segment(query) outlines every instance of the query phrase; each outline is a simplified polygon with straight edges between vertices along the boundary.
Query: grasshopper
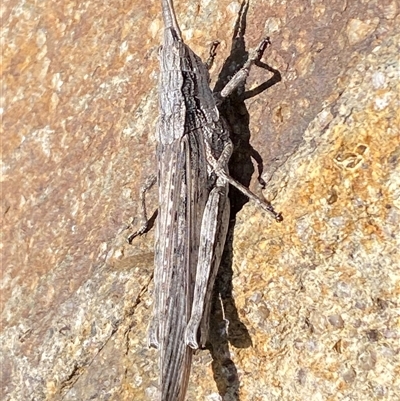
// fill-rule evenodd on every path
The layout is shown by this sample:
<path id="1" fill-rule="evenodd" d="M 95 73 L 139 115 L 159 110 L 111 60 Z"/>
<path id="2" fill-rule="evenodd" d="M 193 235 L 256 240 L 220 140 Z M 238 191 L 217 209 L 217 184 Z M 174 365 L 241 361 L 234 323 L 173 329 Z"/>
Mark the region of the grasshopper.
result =
<path id="1" fill-rule="evenodd" d="M 244 83 L 254 62 L 260 59 L 270 39 L 263 40 L 245 64 L 219 93 L 213 93 L 209 86 L 209 69 L 213 61 L 217 42 L 213 43 L 209 60 L 205 63 L 184 43 L 171 0 L 161 0 L 164 25 L 163 43 L 159 50 L 161 71 L 159 81 L 159 107 L 160 115 L 157 127 L 158 198 L 159 204 L 156 226 L 154 289 L 154 306 L 148 333 L 148 345 L 159 349 L 159 384 L 161 401 L 184 401 L 187 388 L 193 351 L 206 343 L 212 291 L 223 250 L 228 227 L 230 208 L 228 196 L 229 184 L 233 185 L 273 216 L 278 221 L 282 220 L 281 214 L 275 212 L 272 206 L 259 198 L 229 175 L 227 165 L 233 149 L 226 122 L 220 115 L 218 107 L 238 86 Z M 144 219 L 147 223 L 144 194 L 157 180 L 153 175 L 146 183 L 141 193 Z M 129 241 L 146 230 L 146 222 L 141 229 L 129 237 Z"/>

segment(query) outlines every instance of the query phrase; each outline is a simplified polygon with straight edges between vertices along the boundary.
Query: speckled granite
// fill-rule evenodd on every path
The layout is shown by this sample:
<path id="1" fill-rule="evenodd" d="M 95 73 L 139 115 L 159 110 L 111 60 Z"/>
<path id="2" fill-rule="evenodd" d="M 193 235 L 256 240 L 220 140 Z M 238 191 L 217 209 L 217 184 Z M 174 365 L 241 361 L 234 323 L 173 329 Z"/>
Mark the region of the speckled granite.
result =
<path id="1" fill-rule="evenodd" d="M 195 355 L 187 400 L 288 400 L 400 400 L 399 322 L 400 122 L 399 6 L 397 1 L 344 2 L 252 1 L 246 15 L 246 48 L 254 46 L 267 34 L 273 43 L 263 60 L 279 71 L 283 80 L 236 107 L 238 119 L 232 122 L 238 148 L 231 169 L 237 177 L 249 182 L 253 190 L 260 191 L 250 158 L 251 148 L 261 157 L 267 186 L 263 193 L 285 217 L 280 225 L 249 202 L 241 209 L 232 223 L 217 287 L 209 349 Z M 146 349 L 146 329 L 151 309 L 153 242 L 153 230 L 127 246 L 126 241 L 132 216 L 138 216 L 138 191 L 146 176 L 155 170 L 154 129 L 157 116 L 157 49 L 162 28 L 159 2 L 24 2 L 17 0 L 3 4 L 1 110 L 2 183 L 1 400 L 153 400 L 157 393 L 156 351 Z M 240 9 L 240 1 L 175 1 L 183 33 L 197 53 L 206 58 L 208 45 L 217 38 L 222 42 L 211 74 L 215 80 L 230 52 L 232 32 Z M 255 88 L 271 77 L 270 71 L 253 69 L 247 88 Z M 157 210 L 156 192 L 149 194 L 149 210 Z M 243 55 L 231 54 L 230 60 L 239 64 Z"/>

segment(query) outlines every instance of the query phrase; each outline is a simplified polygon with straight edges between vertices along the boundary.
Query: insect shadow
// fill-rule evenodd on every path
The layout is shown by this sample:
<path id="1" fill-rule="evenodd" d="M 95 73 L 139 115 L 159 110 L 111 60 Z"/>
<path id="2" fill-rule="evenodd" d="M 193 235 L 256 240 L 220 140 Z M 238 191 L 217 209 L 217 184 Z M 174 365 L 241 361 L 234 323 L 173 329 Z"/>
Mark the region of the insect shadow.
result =
<path id="1" fill-rule="evenodd" d="M 207 346 L 211 353 L 213 361 L 212 366 L 215 381 L 219 392 L 224 400 L 239 400 L 239 379 L 236 366 L 230 358 L 228 342 L 236 348 L 249 348 L 252 344 L 251 337 L 245 325 L 240 321 L 232 292 L 232 278 L 233 274 L 232 265 L 233 249 L 232 245 L 235 226 L 236 215 L 248 201 L 248 198 L 230 185 L 229 195 L 231 206 L 229 227 L 221 262 L 213 290 L 212 309 L 209 330 L 209 340 Z M 273 73 L 273 77 L 250 91 L 245 91 L 244 85 L 237 90 L 223 102 L 219 108 L 220 113 L 226 120 L 230 128 L 234 150 L 229 163 L 230 175 L 247 187 L 255 170 L 252 159 L 256 161 L 258 172 L 258 179 L 261 185 L 266 185 L 261 178 L 263 170 L 263 162 L 261 156 L 250 144 L 249 114 L 245 104 L 245 100 L 257 95 L 280 81 L 281 77 L 280 72 L 260 61 L 256 65 Z M 232 38 L 231 51 L 222 68 L 213 92 L 219 92 L 236 72 L 242 68 L 248 57 L 244 38 L 249 1 L 244 0 L 239 11 Z"/>

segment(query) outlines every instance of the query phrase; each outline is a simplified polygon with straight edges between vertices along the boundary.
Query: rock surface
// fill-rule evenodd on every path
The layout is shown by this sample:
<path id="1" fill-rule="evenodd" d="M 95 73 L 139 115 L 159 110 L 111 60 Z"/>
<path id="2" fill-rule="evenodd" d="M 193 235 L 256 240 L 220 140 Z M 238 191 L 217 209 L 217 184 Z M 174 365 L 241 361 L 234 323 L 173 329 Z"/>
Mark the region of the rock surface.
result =
<path id="1" fill-rule="evenodd" d="M 263 179 L 268 183 L 263 194 L 285 217 L 280 225 L 232 191 L 232 223 L 217 283 L 209 349 L 195 355 L 187 400 L 400 400 L 399 322 L 400 272 L 400 99 L 400 20 L 397 0 L 360 2 L 330 1 L 252 1 L 248 8 L 237 1 L 174 1 L 184 36 L 195 51 L 206 59 L 208 45 L 215 39 L 222 41 L 211 74 L 215 85 L 221 86 L 246 57 L 246 51 L 268 34 L 273 42 L 262 60 L 271 67 L 253 69 L 247 87 L 255 95 L 244 102 L 235 97 L 225 108 L 237 146 L 231 167 L 232 174 L 255 191 L 261 191 L 253 170 L 263 167 Z M 146 330 L 152 303 L 153 229 L 127 246 L 126 241 L 132 216 L 138 216 L 138 190 L 148 174 L 155 171 L 155 124 L 157 117 L 157 49 L 162 31 L 159 2 L 25 2 L 17 0 L 2 5 L 2 169 L 1 400 L 152 400 L 157 394 L 157 353 L 146 346 Z M 232 41 L 234 27 L 241 12 L 243 37 Z M 149 210 L 157 210 L 155 192 L 149 194 Z"/>

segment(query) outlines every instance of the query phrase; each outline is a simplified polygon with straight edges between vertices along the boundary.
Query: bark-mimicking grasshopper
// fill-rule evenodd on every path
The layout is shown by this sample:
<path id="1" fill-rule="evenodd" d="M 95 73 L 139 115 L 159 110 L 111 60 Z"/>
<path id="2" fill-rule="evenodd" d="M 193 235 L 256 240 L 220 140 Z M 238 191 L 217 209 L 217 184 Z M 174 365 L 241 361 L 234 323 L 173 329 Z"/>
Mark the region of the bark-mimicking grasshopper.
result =
<path id="1" fill-rule="evenodd" d="M 162 0 L 162 12 L 165 25 L 163 43 L 159 51 L 161 70 L 159 85 L 159 100 L 160 116 L 157 129 L 157 146 L 159 205 L 156 227 L 154 290 L 154 307 L 148 335 L 149 346 L 159 348 L 160 386 L 160 401 L 184 401 L 190 372 L 193 350 L 206 344 L 211 296 L 226 237 L 229 215 L 228 184 L 233 185 L 264 209 L 271 213 L 278 222 L 283 218 L 268 204 L 257 197 L 245 187 L 229 176 L 227 167 L 232 151 L 232 144 L 227 126 L 218 111 L 218 105 L 246 80 L 252 64 L 260 59 L 269 41 L 265 39 L 220 93 L 213 94 L 209 86 L 209 75 L 208 70 L 212 63 L 217 43 L 213 44 L 208 62 L 204 63 L 183 41 L 171 0 Z M 145 220 L 144 193 L 155 181 L 155 177 L 151 177 L 141 194 Z M 129 241 L 147 229 L 145 224 L 139 231 L 129 237 Z"/>

